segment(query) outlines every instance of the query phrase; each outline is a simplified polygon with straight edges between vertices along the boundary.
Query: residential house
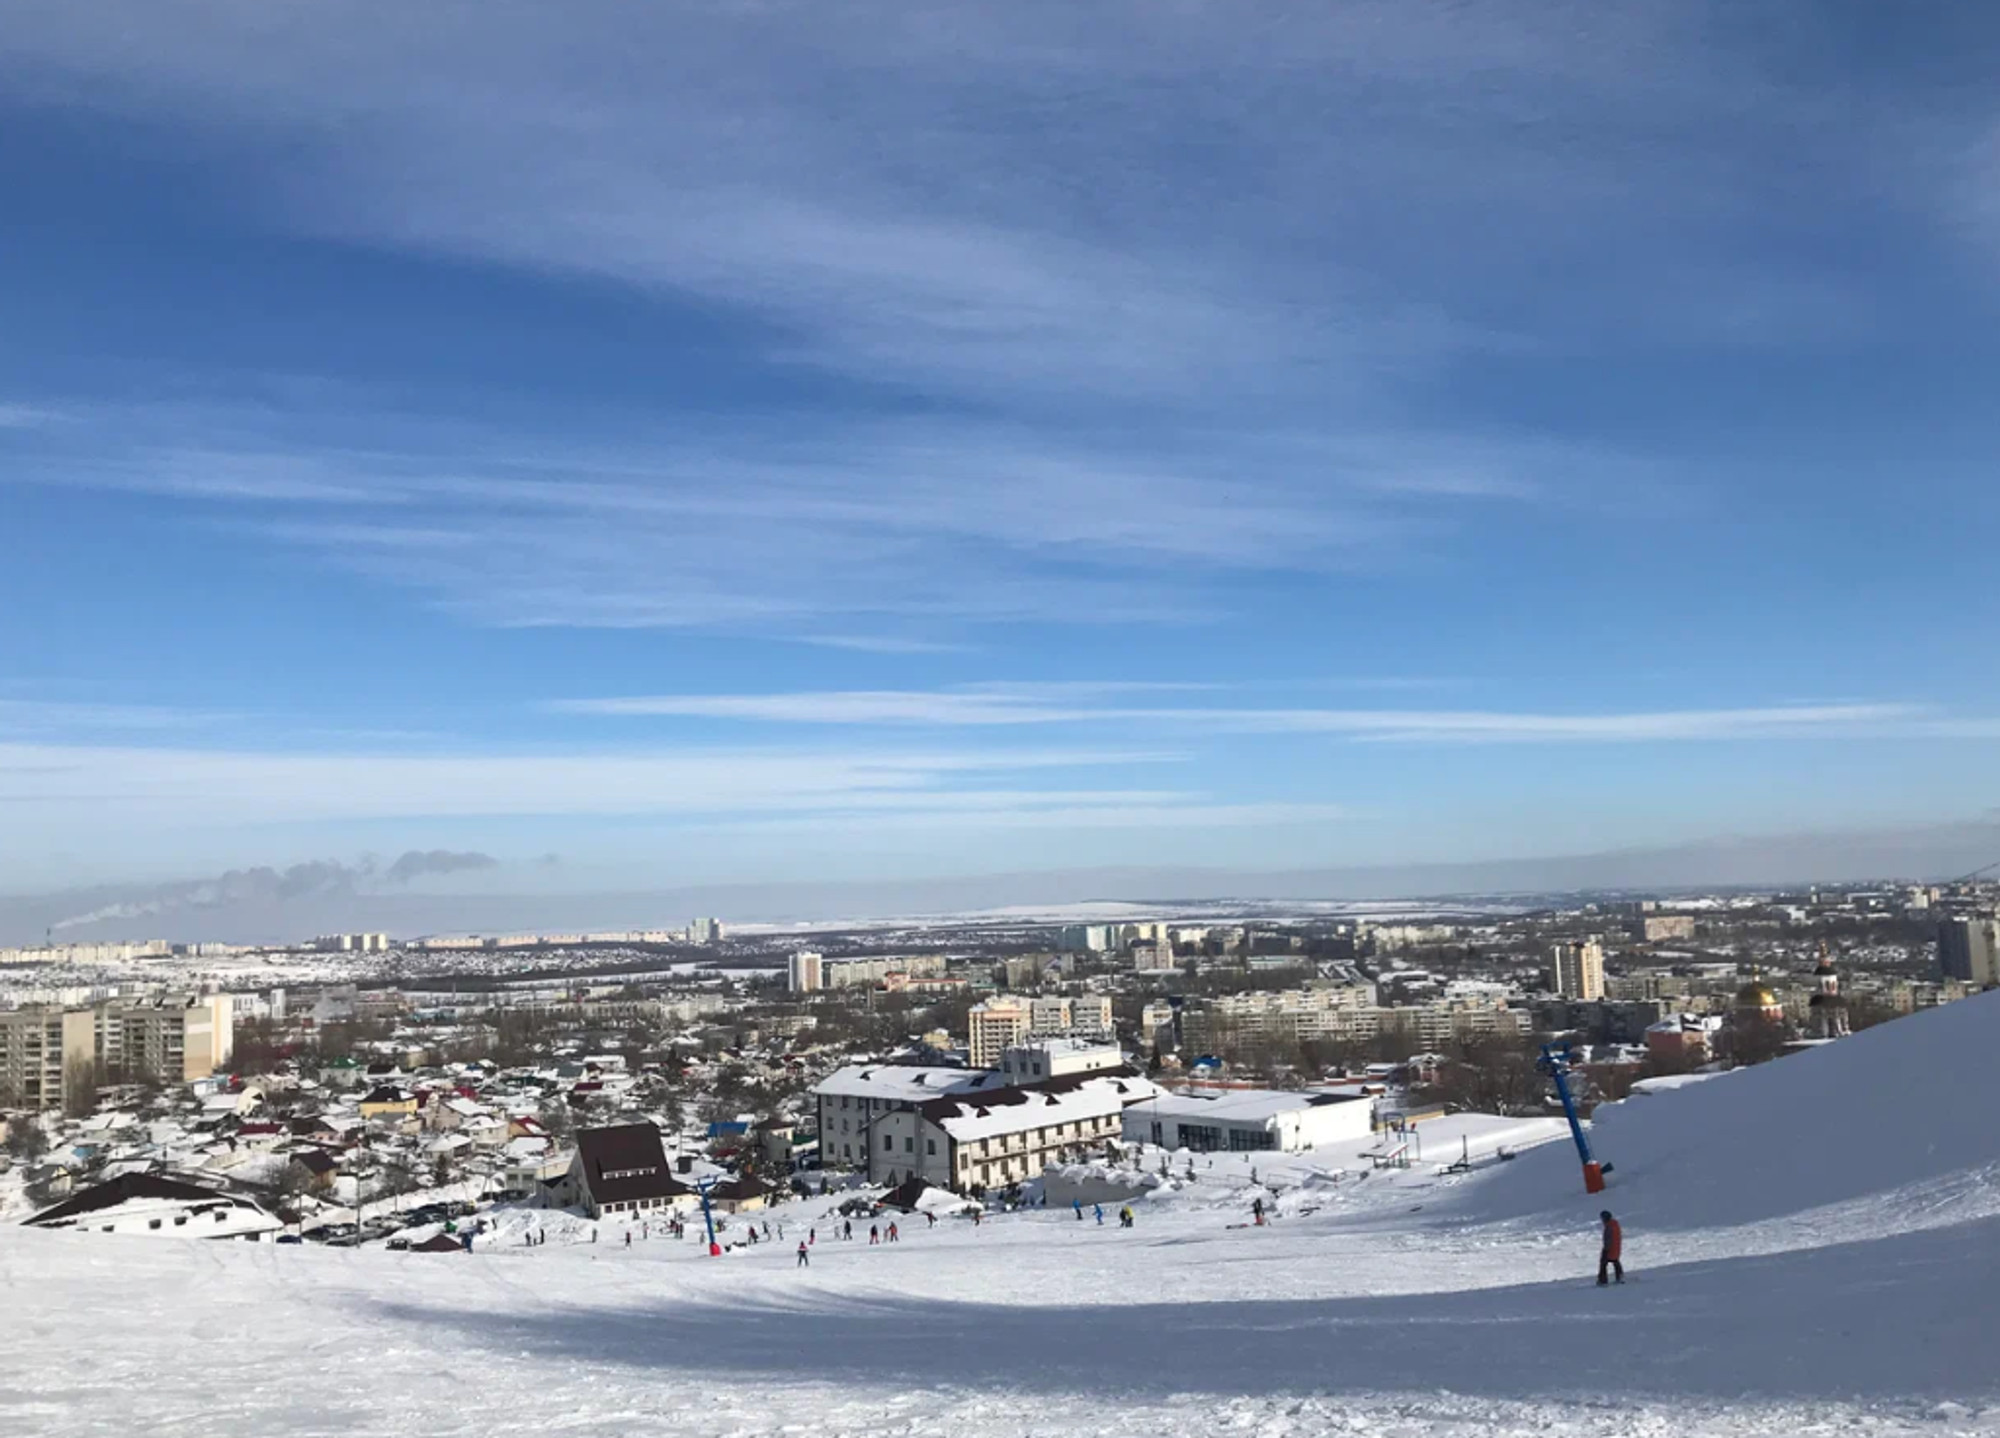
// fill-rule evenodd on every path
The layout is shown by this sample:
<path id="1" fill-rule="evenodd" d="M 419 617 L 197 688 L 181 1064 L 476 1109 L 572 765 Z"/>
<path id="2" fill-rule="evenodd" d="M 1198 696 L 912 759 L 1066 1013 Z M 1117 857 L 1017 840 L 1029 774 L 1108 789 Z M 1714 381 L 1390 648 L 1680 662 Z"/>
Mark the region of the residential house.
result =
<path id="1" fill-rule="evenodd" d="M 364 1120 L 408 1118 L 415 1117 L 419 1110 L 419 1098 L 417 1094 L 392 1085 L 382 1085 L 371 1090 L 360 1100 L 359 1111 Z"/>
<path id="2" fill-rule="evenodd" d="M 577 1150 L 572 1170 L 581 1202 L 591 1217 L 690 1208 L 697 1202 L 695 1191 L 672 1175 L 658 1129 L 649 1122 L 580 1130 L 576 1136 Z"/>
<path id="3" fill-rule="evenodd" d="M 767 1206 L 771 1193 L 760 1181 L 748 1176 L 740 1176 L 718 1181 L 708 1188 L 709 1203 L 714 1211 L 733 1214 L 760 1210 Z"/>

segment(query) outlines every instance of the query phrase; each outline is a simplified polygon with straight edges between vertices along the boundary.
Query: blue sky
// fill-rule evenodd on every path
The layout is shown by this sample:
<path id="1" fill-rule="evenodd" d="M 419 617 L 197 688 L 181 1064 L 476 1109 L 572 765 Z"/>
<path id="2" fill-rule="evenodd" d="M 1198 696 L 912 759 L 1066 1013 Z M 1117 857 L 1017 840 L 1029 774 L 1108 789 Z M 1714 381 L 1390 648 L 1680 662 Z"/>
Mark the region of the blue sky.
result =
<path id="1" fill-rule="evenodd" d="M 966 874 L 1113 864 L 1272 869 L 1500 858 L 1975 820 L 1990 809 L 2000 711 L 1990 656 L 2000 257 L 2000 16 L 1961 6 L 897 6 L 46 4 L 0 4 L 0 613 L 0 882 L 16 894 L 439 846 L 494 854 L 475 882 L 556 889 Z"/>

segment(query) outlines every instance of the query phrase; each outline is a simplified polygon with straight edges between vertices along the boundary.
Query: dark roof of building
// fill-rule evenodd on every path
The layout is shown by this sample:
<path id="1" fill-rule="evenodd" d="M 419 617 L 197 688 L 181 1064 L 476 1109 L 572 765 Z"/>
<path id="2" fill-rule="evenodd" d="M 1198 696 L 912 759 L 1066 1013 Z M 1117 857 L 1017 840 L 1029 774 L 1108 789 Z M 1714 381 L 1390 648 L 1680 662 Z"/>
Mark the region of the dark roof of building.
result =
<path id="1" fill-rule="evenodd" d="M 905 1212 L 913 1212 L 925 1193 L 937 1187 L 917 1176 L 913 1175 L 901 1184 L 884 1195 L 879 1202 L 881 1207 L 898 1209 Z"/>
<path id="2" fill-rule="evenodd" d="M 596 1203 L 625 1202 L 682 1196 L 694 1191 L 673 1176 L 656 1127 L 649 1122 L 580 1130 L 576 1136 L 578 1155 L 586 1186 Z"/>
<path id="3" fill-rule="evenodd" d="M 204 1200 L 233 1205 L 239 1201 L 215 1190 L 150 1173 L 128 1173 L 87 1188 L 24 1221 L 28 1226 L 57 1223 L 133 1200 L 145 1198 L 197 1202 Z"/>
<path id="4" fill-rule="evenodd" d="M 333 1156 L 320 1148 L 305 1148 L 293 1152 L 290 1156 L 291 1160 L 315 1175 L 323 1175 L 333 1171 L 338 1165 Z"/>
<path id="5" fill-rule="evenodd" d="M 996 1108 L 1029 1103 L 1037 1099 L 1052 1102 L 1057 1096 L 1077 1090 L 1095 1081 L 1110 1080 L 1123 1093 L 1123 1084 L 1116 1081 L 1139 1077 L 1137 1071 L 1128 1064 L 1116 1067 L 1058 1076 L 1027 1085 L 1009 1085 L 977 1093 L 967 1091 L 930 1100 L 918 1105 L 918 1111 L 924 1118 L 935 1122 L 969 1113 L 981 1113 Z"/>
<path id="6" fill-rule="evenodd" d="M 717 1182 L 710 1186 L 709 1193 L 712 1198 L 727 1201 L 740 1201 L 753 1198 L 768 1196 L 771 1190 L 764 1184 L 753 1177 L 746 1175 Z"/>
<path id="7" fill-rule="evenodd" d="M 413 1096 L 408 1092 L 389 1085 L 385 1085 L 374 1089 L 360 1101 L 365 1104 L 398 1104 L 410 1102 Z"/>
<path id="8" fill-rule="evenodd" d="M 458 1252 L 463 1250 L 463 1242 L 459 1239 L 441 1232 L 428 1239 L 411 1245 L 409 1251 L 429 1253 L 450 1252 Z"/>

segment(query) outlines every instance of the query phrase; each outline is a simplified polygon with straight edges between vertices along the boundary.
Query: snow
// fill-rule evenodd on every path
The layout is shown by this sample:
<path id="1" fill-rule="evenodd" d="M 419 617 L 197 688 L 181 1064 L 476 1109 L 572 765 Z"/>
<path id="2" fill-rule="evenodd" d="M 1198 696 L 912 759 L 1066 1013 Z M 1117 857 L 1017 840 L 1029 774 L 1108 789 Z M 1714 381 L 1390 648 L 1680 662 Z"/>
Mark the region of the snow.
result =
<path id="1" fill-rule="evenodd" d="M 814 1086 L 814 1093 L 823 1097 L 866 1098 L 892 1102 L 919 1103 L 939 1096 L 982 1087 L 1000 1088 L 1005 1082 L 996 1071 L 899 1065 L 885 1062 L 851 1065 L 838 1070 Z"/>
<path id="2" fill-rule="evenodd" d="M 1616 1168 L 1604 1199 L 1584 1195 L 1574 1152 L 1547 1120 L 1448 1119 L 1421 1126 L 1425 1162 L 1405 1171 L 1374 1172 L 1359 1152 L 1198 1156 L 1145 1153 L 1135 1229 L 1078 1221 L 1065 1205 L 968 1219 L 903 1217 L 897 1245 L 833 1238 L 832 1197 L 788 1203 L 767 1214 L 774 1241 L 707 1259 L 696 1222 L 686 1242 L 559 1213 L 507 1208 L 469 1256 L 225 1243 L 135 1243 L 111 1236 L 0 1229 L 0 1279 L 10 1296 L 8 1342 L 0 1347 L 0 1431 L 65 1437 L 125 1430 L 189 1438 L 390 1433 L 439 1438 L 516 1433 L 925 1435 L 961 1438 L 1358 1434 L 1397 1438 L 2000 1434 L 2000 1395 L 1989 1333 L 2000 1313 L 2000 1130 L 1987 1109 L 2000 1068 L 2000 995 L 1953 1004 L 1778 1063 L 1601 1110 L 1593 1139 Z M 1602 1292 L 1591 1284 L 1597 1208 L 1609 1205 L 1624 1219 L 1631 1284 Z M 794 1247 L 816 1227 L 811 1268 L 795 1267 Z M 1444 1174 L 1463 1141 L 1472 1173 Z M 1251 1227 L 1256 1196 L 1278 1217 Z M 521 1236 L 546 1225 L 548 1244 L 529 1248 Z"/>

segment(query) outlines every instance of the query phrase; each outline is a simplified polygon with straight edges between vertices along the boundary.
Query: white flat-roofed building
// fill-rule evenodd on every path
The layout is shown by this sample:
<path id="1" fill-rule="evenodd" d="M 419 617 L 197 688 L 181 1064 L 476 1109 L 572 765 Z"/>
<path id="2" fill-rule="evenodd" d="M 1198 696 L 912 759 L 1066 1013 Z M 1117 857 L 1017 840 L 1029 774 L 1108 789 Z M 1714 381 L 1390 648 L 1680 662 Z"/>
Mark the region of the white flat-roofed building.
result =
<path id="1" fill-rule="evenodd" d="M 1001 1057 L 1000 1070 L 1007 1083 L 1032 1084 L 1046 1079 L 1114 1069 L 1125 1064 L 1123 1053 L 1116 1043 L 1073 1037 L 1051 1037 L 1032 1041 L 1005 1049 Z"/>
<path id="2" fill-rule="evenodd" d="M 1302 1152 L 1323 1145 L 1367 1137 L 1372 1131 L 1373 1101 L 1359 1094 L 1245 1090 L 1185 1091 L 1159 1094 L 1124 1111 L 1123 1137 L 1127 1141 L 1202 1152 L 1225 1151 L 1259 1151 Z"/>

